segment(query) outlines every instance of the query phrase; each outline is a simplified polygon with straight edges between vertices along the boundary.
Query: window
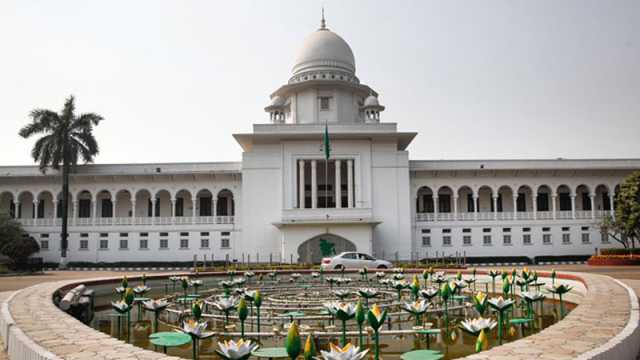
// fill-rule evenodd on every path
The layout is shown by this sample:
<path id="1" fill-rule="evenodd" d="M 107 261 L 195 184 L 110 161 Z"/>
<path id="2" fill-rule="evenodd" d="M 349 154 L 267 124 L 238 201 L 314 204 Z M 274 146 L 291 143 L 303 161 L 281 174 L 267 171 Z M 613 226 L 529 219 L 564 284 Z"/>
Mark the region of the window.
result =
<path id="1" fill-rule="evenodd" d="M 560 211 L 570 211 L 571 209 L 571 201 L 570 194 L 568 193 L 560 193 L 559 196 Z"/>
<path id="2" fill-rule="evenodd" d="M 140 239 L 139 240 L 139 248 L 142 249 L 148 249 L 148 239 L 146 238 L 142 238 Z"/>
<path id="3" fill-rule="evenodd" d="M 483 228 L 483 232 L 485 233 L 489 233 L 491 232 L 491 228 Z"/>
<path id="4" fill-rule="evenodd" d="M 570 231 L 570 227 L 562 227 L 562 231 L 565 232 Z"/>
<path id="5" fill-rule="evenodd" d="M 105 238 L 103 237 L 108 237 L 108 233 L 100 233 L 100 237 Z"/>
<path id="6" fill-rule="evenodd" d="M 212 201 L 211 196 L 206 196 L 208 197 L 201 197 L 200 200 L 200 216 L 213 216 L 212 208 Z"/>
<path id="7" fill-rule="evenodd" d="M 111 199 L 102 199 L 101 204 L 101 217 L 103 218 L 112 217 L 113 213 L 113 205 Z"/>
<path id="8" fill-rule="evenodd" d="M 200 236 L 209 236 L 209 232 L 202 232 L 201 231 Z"/>
<path id="9" fill-rule="evenodd" d="M 108 249 L 108 239 L 100 239 L 99 243 L 99 247 L 101 250 L 105 250 Z"/>
<path id="10" fill-rule="evenodd" d="M 144 233 L 140 233 L 140 237 L 148 237 L 148 233 L 146 232 L 142 232 Z"/>
<path id="11" fill-rule="evenodd" d="M 221 236 L 230 236 L 230 232 L 221 232 Z"/>
<path id="12" fill-rule="evenodd" d="M 523 234 L 523 244 L 526 245 L 532 245 L 531 239 L 531 235 L 529 234 Z"/>
<path id="13" fill-rule="evenodd" d="M 221 248 L 226 249 L 226 248 L 230 248 L 230 242 L 229 238 L 221 238 Z"/>
<path id="14" fill-rule="evenodd" d="M 207 238 L 202 238 L 201 241 L 201 243 L 200 247 L 204 249 L 209 248 L 209 239 Z"/>
<path id="15" fill-rule="evenodd" d="M 607 231 L 605 230 L 601 230 L 601 242 L 604 244 L 608 244 L 609 242 L 609 235 Z"/>
<path id="16" fill-rule="evenodd" d="M 521 230 L 524 232 L 530 232 L 531 230 L 531 228 L 527 227 L 526 227 Z"/>
<path id="17" fill-rule="evenodd" d="M 78 203 L 78 217 L 81 218 L 87 218 L 91 217 L 91 200 L 89 199 L 80 199 Z"/>
<path id="18" fill-rule="evenodd" d="M 438 202 L 439 212 L 444 213 L 451 213 L 451 195 L 447 194 L 443 194 L 438 196 Z"/>
<path id="19" fill-rule="evenodd" d="M 516 204 L 517 212 L 525 212 L 526 210 L 526 195 L 523 193 L 518 193 L 516 201 Z"/>
<path id="20" fill-rule="evenodd" d="M 471 233 L 471 229 L 469 228 L 463 228 L 462 232 L 465 233 Z"/>
<path id="21" fill-rule="evenodd" d="M 475 206 L 474 200 L 472 194 L 467 194 L 467 206 L 468 212 L 474 212 Z"/>
<path id="22" fill-rule="evenodd" d="M 182 232 L 181 231 L 180 236 L 184 237 L 188 237 L 189 235 L 189 233 L 187 232 Z"/>
<path id="23" fill-rule="evenodd" d="M 506 245 L 510 245 L 512 244 L 511 239 L 511 235 L 509 235 L 505 234 L 504 236 L 503 234 L 503 244 Z"/>
<path id="24" fill-rule="evenodd" d="M 583 231 L 589 231 L 589 226 L 582 226 L 581 229 Z"/>
<path id="25" fill-rule="evenodd" d="M 87 233 L 81 233 L 80 236 L 82 238 L 88 238 L 89 236 L 89 234 Z"/>
<path id="26" fill-rule="evenodd" d="M 448 229 L 442 229 L 442 233 L 451 233 L 451 229 L 447 228 Z"/>
<path id="27" fill-rule="evenodd" d="M 160 249 L 168 249 L 168 239 L 160 239 Z"/>
<path id="28" fill-rule="evenodd" d="M 590 234 L 588 233 L 582 233 L 581 235 L 582 243 L 586 244 L 590 243 Z"/>
<path id="29" fill-rule="evenodd" d="M 491 235 L 484 235 L 483 238 L 483 245 L 491 245 L 492 239 L 491 240 Z"/>
<path id="30" fill-rule="evenodd" d="M 451 246 L 451 236 L 443 236 L 443 246 Z"/>
<path id="31" fill-rule="evenodd" d="M 175 203 L 175 216 L 178 217 L 183 217 L 184 215 L 184 199 L 181 197 L 177 197 Z"/>
<path id="32" fill-rule="evenodd" d="M 582 210 L 585 211 L 590 211 L 591 209 L 591 200 L 588 193 L 582 193 Z"/>
<path id="33" fill-rule="evenodd" d="M 551 236 L 551 234 L 543 234 L 543 244 L 544 244 L 548 245 L 552 243 Z"/>
<path id="34" fill-rule="evenodd" d="M 570 234 L 568 233 L 563 233 L 562 236 L 562 240 L 563 244 L 569 244 L 571 243 Z"/>
<path id="35" fill-rule="evenodd" d="M 48 250 L 49 248 L 49 241 L 47 240 L 41 240 L 40 242 L 40 246 L 41 250 Z"/>
<path id="36" fill-rule="evenodd" d="M 44 238 L 49 238 L 49 234 L 45 233 L 43 233 L 39 235 L 41 236 L 39 237 Z"/>
<path id="37" fill-rule="evenodd" d="M 128 233 L 120 233 L 120 235 L 119 233 L 120 237 L 128 237 Z"/>
<path id="38" fill-rule="evenodd" d="M 431 245 L 431 240 L 430 236 L 423 236 L 422 239 L 422 246 L 425 247 L 430 247 Z"/>
<path id="39" fill-rule="evenodd" d="M 86 239 L 81 239 L 80 242 L 80 250 L 88 250 L 88 240 Z"/>
<path id="40" fill-rule="evenodd" d="M 420 231 L 424 234 L 429 234 L 431 232 L 430 229 L 422 229 L 422 231 Z"/>
<path id="41" fill-rule="evenodd" d="M 188 249 L 189 247 L 189 239 L 185 239 L 183 238 L 181 239 L 180 240 L 180 249 Z"/>
<path id="42" fill-rule="evenodd" d="M 509 233 L 511 232 L 511 228 L 503 228 L 503 232 L 505 233 Z"/>
<path id="43" fill-rule="evenodd" d="M 128 239 L 120 239 L 120 245 L 119 249 L 124 250 L 128 249 Z"/>
<path id="44" fill-rule="evenodd" d="M 471 246 L 472 244 L 472 240 L 471 236 L 467 235 L 464 235 L 466 236 L 463 236 L 463 245 L 467 246 Z"/>
<path id="45" fill-rule="evenodd" d="M 168 237 L 168 233 L 166 232 L 161 232 L 160 235 L 160 237 Z"/>
<path id="46" fill-rule="evenodd" d="M 320 110 L 329 110 L 330 108 L 330 97 L 320 97 Z"/>
<path id="47" fill-rule="evenodd" d="M 550 231 L 550 227 L 543 227 L 542 230 L 544 232 L 548 232 Z"/>
<path id="48" fill-rule="evenodd" d="M 544 212 L 549 211 L 549 194 L 547 193 L 538 193 L 537 196 L 537 211 L 539 211 Z"/>

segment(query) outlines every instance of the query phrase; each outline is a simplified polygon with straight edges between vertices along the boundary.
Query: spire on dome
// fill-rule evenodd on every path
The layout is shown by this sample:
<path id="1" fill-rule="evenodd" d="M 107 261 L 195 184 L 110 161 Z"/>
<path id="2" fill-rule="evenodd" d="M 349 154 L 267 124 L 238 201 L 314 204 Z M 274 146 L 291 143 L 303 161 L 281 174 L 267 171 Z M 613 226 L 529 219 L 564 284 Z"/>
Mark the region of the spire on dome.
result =
<path id="1" fill-rule="evenodd" d="M 324 6 L 322 6 L 322 10 L 321 25 L 319 30 L 329 30 L 326 27 L 326 22 L 324 14 Z"/>

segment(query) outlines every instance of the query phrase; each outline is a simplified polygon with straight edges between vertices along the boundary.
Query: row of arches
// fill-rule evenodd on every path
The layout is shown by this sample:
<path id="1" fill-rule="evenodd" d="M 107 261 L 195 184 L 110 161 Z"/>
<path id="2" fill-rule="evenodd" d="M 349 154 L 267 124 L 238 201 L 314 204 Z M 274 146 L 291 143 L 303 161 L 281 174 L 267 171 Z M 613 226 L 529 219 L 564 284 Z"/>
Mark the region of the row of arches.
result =
<path id="1" fill-rule="evenodd" d="M 613 194 L 608 185 L 602 184 L 591 186 L 584 184 L 579 185 L 574 188 L 564 184 L 554 187 L 545 184 L 534 188 L 526 184 L 515 188 L 508 185 L 493 187 L 485 185 L 474 190 L 471 186 L 461 186 L 456 189 L 445 185 L 438 187 L 435 192 L 430 186 L 421 186 L 417 192 L 416 207 L 417 213 L 430 213 L 437 212 L 441 213 L 460 212 L 503 212 L 562 211 L 581 210 L 585 211 L 596 210 L 610 210 L 614 205 L 614 194 L 618 192 L 619 186 L 615 186 Z"/>
<path id="2" fill-rule="evenodd" d="M 173 216 L 177 217 L 198 216 L 235 216 L 235 203 L 233 191 L 225 188 L 215 193 L 207 189 L 202 189 L 196 192 L 185 189 L 171 191 L 163 189 L 156 191 L 141 189 L 135 191 L 124 189 L 114 191 L 105 189 L 97 191 L 81 190 L 69 194 L 67 210 L 71 217 L 84 218 L 99 217 L 103 218 L 112 217 L 166 217 Z M 11 192 L 0 192 L 0 213 L 6 213 L 12 217 L 21 219 L 32 218 L 49 218 L 62 217 L 62 193 L 57 193 L 54 198 L 53 192 L 46 190 L 36 193 L 29 191 L 22 191 L 15 194 Z"/>

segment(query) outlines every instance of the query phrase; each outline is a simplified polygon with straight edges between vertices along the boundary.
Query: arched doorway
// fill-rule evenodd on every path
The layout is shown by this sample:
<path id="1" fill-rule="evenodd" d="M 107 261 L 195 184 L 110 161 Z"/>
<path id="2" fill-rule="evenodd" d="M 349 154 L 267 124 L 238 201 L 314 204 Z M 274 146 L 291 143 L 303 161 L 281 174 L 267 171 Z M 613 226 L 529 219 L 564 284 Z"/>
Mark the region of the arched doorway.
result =
<path id="1" fill-rule="evenodd" d="M 356 246 L 351 241 L 336 235 L 327 233 L 327 234 L 318 235 L 302 243 L 298 248 L 298 262 L 319 264 L 323 257 L 328 257 L 347 251 L 356 251 Z"/>

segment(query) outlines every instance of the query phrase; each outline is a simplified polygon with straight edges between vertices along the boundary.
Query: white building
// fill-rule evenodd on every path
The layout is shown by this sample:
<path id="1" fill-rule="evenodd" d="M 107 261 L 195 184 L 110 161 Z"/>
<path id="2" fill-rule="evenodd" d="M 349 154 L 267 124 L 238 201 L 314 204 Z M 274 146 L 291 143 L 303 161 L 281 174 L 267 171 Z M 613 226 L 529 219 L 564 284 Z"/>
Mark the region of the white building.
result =
<path id="1" fill-rule="evenodd" d="M 417 133 L 398 132 L 396 124 L 380 121 L 384 107 L 379 104 L 376 92 L 356 78 L 354 55 L 346 42 L 324 26 L 324 19 L 320 28 L 305 40 L 297 57 L 290 80 L 274 92 L 267 107 L 270 123 L 254 125 L 252 133 L 233 135 L 243 149 L 241 163 L 130 164 L 80 166 L 71 177 L 70 214 L 69 261 L 107 262 L 126 261 L 190 261 L 194 255 L 242 260 L 245 256 L 254 261 L 319 261 L 321 238 L 334 243 L 336 250 L 355 249 L 381 257 L 406 259 L 459 252 L 471 256 L 522 256 L 591 254 L 597 247 L 610 246 L 607 237 L 601 237 L 598 223 L 604 215 L 612 213 L 612 200 L 616 187 L 628 173 L 640 168 L 640 160 L 550 160 L 410 161 L 407 149 Z M 0 211 L 16 217 L 41 244 L 41 255 L 48 261 L 60 260 L 60 175 L 52 170 L 43 176 L 35 166 L 0 167 Z M 331 138 L 331 158 L 326 161 L 321 144 L 326 123 Z"/>

